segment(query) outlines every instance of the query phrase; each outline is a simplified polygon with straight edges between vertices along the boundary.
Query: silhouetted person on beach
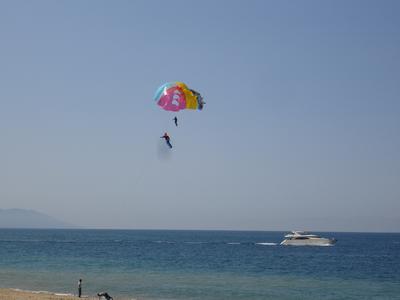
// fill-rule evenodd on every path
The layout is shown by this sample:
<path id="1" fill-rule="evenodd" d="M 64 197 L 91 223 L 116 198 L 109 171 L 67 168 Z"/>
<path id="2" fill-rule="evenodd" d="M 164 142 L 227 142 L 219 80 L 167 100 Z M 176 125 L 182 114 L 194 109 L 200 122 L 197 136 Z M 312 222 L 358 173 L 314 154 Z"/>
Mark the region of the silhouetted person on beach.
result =
<path id="1" fill-rule="evenodd" d="M 172 119 L 174 120 L 176 126 L 178 126 L 178 120 L 176 116 Z"/>
<path id="2" fill-rule="evenodd" d="M 78 284 L 78 297 L 80 298 L 82 294 L 82 279 L 79 279 Z"/>
<path id="3" fill-rule="evenodd" d="M 167 144 L 171 149 L 172 147 L 172 146 L 170 142 L 170 138 L 168 134 L 165 132 L 163 136 L 160 138 L 164 138 Z"/>

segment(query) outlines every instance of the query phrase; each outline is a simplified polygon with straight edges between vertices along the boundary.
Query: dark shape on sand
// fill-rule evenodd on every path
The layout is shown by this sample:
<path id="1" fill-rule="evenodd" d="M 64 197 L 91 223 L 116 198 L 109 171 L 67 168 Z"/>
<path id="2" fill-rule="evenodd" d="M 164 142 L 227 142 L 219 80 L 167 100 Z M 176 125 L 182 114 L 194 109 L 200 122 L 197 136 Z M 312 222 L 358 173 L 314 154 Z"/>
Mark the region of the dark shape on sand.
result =
<path id="1" fill-rule="evenodd" d="M 99 298 L 99 300 L 102 298 L 105 298 L 107 300 L 113 300 L 113 296 L 112 298 L 107 292 L 100 292 L 102 293 L 97 293 L 97 295 Z"/>

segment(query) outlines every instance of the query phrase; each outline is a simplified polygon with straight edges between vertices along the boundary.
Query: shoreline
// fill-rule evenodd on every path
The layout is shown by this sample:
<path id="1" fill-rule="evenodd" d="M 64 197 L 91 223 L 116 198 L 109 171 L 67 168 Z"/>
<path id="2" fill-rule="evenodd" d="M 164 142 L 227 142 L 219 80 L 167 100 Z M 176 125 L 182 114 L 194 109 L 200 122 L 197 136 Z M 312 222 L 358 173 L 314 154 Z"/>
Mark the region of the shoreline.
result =
<path id="1" fill-rule="evenodd" d="M 81 299 L 94 300 L 98 300 L 98 296 L 92 296 L 84 295 L 80 298 L 76 295 L 65 293 L 60 293 L 44 291 L 34 291 L 26 290 L 15 288 L 0 288 L 0 300 L 27 300 L 25 299 L 34 300 L 74 300 Z"/>

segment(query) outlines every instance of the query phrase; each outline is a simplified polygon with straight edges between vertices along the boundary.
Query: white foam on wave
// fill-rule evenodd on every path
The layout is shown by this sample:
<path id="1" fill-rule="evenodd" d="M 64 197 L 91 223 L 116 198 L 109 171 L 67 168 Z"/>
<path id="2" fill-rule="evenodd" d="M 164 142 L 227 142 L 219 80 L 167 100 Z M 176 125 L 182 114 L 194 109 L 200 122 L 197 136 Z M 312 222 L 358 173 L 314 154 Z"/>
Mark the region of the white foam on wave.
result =
<path id="1" fill-rule="evenodd" d="M 277 244 L 278 243 L 270 242 L 262 242 L 258 243 L 254 243 L 257 245 L 270 246 L 276 246 Z"/>
<path id="2" fill-rule="evenodd" d="M 19 292 L 26 292 L 34 294 L 43 294 L 47 295 L 64 296 L 74 296 L 74 294 L 68 293 L 56 293 L 48 291 L 39 291 L 27 290 L 16 288 L 14 288 L 10 289 Z"/>
<path id="3" fill-rule="evenodd" d="M 242 243 L 238 242 L 229 242 L 226 244 L 231 245 L 239 245 Z"/>
<path id="4" fill-rule="evenodd" d="M 156 240 L 158 241 L 153 241 L 153 243 L 161 243 L 172 244 L 176 242 L 171 241 L 158 240 Z"/>
<path id="5" fill-rule="evenodd" d="M 204 242 L 198 241 L 200 242 L 194 241 L 187 241 L 183 243 L 188 244 L 205 244 L 208 242 Z"/>

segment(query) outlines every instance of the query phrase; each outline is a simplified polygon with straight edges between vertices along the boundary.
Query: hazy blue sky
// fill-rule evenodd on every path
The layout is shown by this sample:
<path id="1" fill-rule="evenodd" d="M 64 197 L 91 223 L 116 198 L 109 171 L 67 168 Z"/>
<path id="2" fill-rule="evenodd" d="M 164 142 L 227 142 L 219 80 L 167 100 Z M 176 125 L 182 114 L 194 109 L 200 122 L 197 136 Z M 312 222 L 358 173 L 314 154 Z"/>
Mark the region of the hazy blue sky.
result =
<path id="1" fill-rule="evenodd" d="M 163 1 L 0 1 L 0 208 L 26 208 L 38 210 L 72 223 L 90 227 L 127 228 L 224 229 L 380 230 L 400 232 L 400 1 Z M 155 91 L 162 83 L 176 80 L 183 81 L 203 94 L 207 104 L 204 111 L 185 111 L 178 114 L 180 126 L 174 129 L 171 113 L 162 110 L 151 100 Z M 174 147 L 169 153 L 159 137 L 166 129 L 170 133 Z"/>

